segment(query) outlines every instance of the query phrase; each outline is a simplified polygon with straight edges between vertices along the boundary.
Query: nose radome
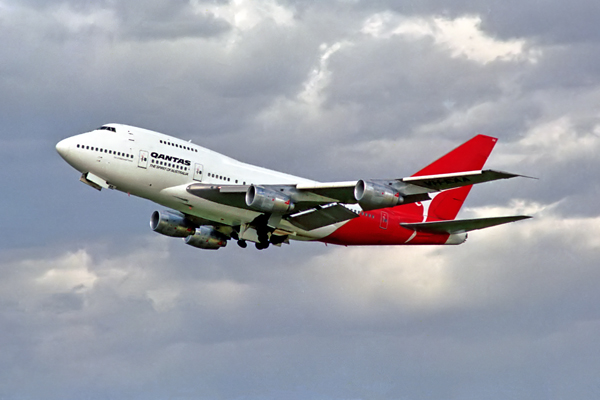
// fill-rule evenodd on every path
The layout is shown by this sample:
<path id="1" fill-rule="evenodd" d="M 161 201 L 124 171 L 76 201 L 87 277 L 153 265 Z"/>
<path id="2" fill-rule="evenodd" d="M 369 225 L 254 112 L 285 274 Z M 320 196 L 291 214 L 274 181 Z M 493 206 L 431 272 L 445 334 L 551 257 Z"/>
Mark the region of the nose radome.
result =
<path id="1" fill-rule="evenodd" d="M 56 144 L 56 148 L 57 152 L 62 156 L 60 157 L 66 158 L 68 154 L 69 150 L 69 148 L 68 139 L 63 139 L 65 140 L 62 140 Z"/>

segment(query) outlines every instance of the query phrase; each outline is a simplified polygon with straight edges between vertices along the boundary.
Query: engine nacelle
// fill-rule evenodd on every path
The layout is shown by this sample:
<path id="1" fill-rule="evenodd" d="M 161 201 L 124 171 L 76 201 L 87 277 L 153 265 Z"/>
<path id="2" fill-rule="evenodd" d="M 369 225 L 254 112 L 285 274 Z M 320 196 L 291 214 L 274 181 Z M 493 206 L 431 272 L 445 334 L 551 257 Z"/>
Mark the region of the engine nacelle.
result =
<path id="1" fill-rule="evenodd" d="M 359 180 L 355 186 L 354 193 L 355 198 L 363 210 L 371 210 L 395 206 L 402 203 L 404 200 L 400 193 L 393 188 L 369 181 Z"/>
<path id="2" fill-rule="evenodd" d="M 267 213 L 285 213 L 294 209 L 294 205 L 289 196 L 271 189 L 269 189 L 259 186 L 251 185 L 246 193 L 245 199 L 247 206 L 259 211 Z"/>
<path id="3" fill-rule="evenodd" d="M 218 249 L 227 245 L 226 239 L 218 232 L 212 227 L 203 225 L 196 229 L 194 234 L 187 236 L 184 240 L 186 244 L 199 248 L 204 249 Z"/>
<path id="4" fill-rule="evenodd" d="M 171 237 L 185 237 L 193 234 L 195 227 L 190 222 L 186 220 L 183 214 L 177 212 L 162 210 L 164 211 L 154 211 L 151 216 L 150 225 L 151 229 L 156 232 Z"/>

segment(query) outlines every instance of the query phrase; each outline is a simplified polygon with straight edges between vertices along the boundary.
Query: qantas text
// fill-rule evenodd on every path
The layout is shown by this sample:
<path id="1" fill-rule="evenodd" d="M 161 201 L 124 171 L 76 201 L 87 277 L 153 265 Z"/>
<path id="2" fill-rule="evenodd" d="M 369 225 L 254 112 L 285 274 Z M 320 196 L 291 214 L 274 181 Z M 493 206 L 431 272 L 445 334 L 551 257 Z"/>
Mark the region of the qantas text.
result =
<path id="1" fill-rule="evenodd" d="M 151 155 L 153 158 L 160 159 L 171 162 L 176 163 L 182 164 L 187 166 L 191 166 L 191 161 L 189 160 L 179 158 L 155 152 L 152 152 Z"/>

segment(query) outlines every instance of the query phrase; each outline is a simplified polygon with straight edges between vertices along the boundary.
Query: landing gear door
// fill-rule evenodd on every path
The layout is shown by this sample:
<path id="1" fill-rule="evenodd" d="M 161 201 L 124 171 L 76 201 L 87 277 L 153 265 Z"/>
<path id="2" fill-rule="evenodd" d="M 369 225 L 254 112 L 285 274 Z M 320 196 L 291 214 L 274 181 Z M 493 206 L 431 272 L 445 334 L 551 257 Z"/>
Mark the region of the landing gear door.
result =
<path id="1" fill-rule="evenodd" d="M 203 171 L 203 165 L 201 164 L 196 163 L 194 169 L 193 180 L 199 181 L 201 182 L 202 181 Z"/>
<path id="2" fill-rule="evenodd" d="M 142 150 L 140 150 L 139 154 L 138 167 L 146 169 L 148 166 L 148 151 Z"/>

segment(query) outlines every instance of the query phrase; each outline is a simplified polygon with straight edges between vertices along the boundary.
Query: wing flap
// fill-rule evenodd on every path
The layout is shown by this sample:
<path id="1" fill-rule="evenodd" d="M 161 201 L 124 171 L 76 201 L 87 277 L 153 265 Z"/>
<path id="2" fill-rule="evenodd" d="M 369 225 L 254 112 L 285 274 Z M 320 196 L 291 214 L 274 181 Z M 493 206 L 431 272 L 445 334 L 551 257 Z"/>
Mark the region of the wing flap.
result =
<path id="1" fill-rule="evenodd" d="M 439 221 L 416 223 L 400 223 L 402 227 L 420 232 L 432 233 L 436 234 L 445 233 L 449 234 L 462 233 L 474 230 L 482 229 L 494 226 L 513 222 L 525 219 L 532 218 L 529 216 L 507 216 L 505 217 L 497 217 L 474 219 L 443 221 Z"/>
<path id="2" fill-rule="evenodd" d="M 357 213 L 339 204 L 335 204 L 327 207 L 320 207 L 301 213 L 293 215 L 287 218 L 288 221 L 299 228 L 309 231 L 325 226 L 352 219 L 358 217 Z"/>
<path id="3" fill-rule="evenodd" d="M 225 205 L 241 208 L 248 209 L 245 202 L 245 194 L 248 187 L 241 185 L 216 185 L 200 183 L 194 183 L 186 186 L 186 191 L 191 194 L 200 198 Z"/>

